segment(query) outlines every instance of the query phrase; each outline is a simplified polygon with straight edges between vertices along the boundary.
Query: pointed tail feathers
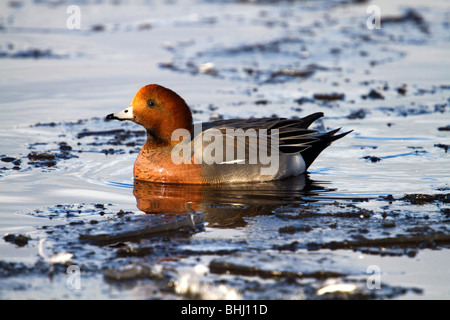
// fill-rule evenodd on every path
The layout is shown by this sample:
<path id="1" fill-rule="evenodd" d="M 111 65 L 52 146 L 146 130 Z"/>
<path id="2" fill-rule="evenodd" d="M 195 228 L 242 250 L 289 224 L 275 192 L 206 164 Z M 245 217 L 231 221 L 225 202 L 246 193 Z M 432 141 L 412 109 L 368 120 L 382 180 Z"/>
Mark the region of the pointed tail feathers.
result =
<path id="1" fill-rule="evenodd" d="M 306 165 L 306 170 L 310 166 L 320 153 L 333 142 L 345 136 L 353 131 L 353 130 L 343 133 L 336 135 L 336 134 L 341 128 L 336 129 L 326 133 L 322 133 L 311 135 L 318 139 L 309 147 L 309 148 L 301 152 L 301 154 L 304 160 Z"/>

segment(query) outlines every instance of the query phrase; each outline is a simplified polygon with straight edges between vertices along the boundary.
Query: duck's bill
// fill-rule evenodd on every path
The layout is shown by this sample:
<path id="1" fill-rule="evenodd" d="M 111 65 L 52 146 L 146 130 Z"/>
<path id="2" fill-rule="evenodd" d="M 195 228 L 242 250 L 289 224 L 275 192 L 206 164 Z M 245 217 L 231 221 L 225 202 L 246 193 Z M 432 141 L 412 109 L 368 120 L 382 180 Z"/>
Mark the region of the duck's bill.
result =
<path id="1" fill-rule="evenodd" d="M 127 120 L 132 120 L 134 119 L 133 110 L 132 106 L 130 106 L 128 107 L 122 111 L 116 113 L 112 113 L 108 115 L 107 115 L 106 119 L 109 120 L 118 120 L 122 121 Z"/>

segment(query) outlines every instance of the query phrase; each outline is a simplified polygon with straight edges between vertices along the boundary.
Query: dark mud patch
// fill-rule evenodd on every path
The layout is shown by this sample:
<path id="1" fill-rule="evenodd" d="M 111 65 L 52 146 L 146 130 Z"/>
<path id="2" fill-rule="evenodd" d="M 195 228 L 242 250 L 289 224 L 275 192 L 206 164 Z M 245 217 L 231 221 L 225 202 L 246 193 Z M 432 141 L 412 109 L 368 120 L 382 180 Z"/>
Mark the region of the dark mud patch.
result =
<path id="1" fill-rule="evenodd" d="M 450 145 L 444 144 L 435 144 L 434 146 L 438 148 L 440 148 L 444 150 L 445 152 L 446 153 L 447 153 Z"/>
<path id="2" fill-rule="evenodd" d="M 87 228 L 85 232 L 79 234 L 79 240 L 95 244 L 104 244 L 113 243 L 121 241 L 129 241 L 133 239 L 139 240 L 161 234 L 166 234 L 172 232 L 190 233 L 202 228 L 204 217 L 202 214 L 193 214 L 170 216 L 159 215 L 151 216 L 141 216 L 137 217 L 129 216 L 114 223 L 109 223 L 107 227 L 95 226 L 95 228 Z"/>
<path id="3" fill-rule="evenodd" d="M 51 153 L 41 152 L 43 153 L 34 152 L 30 152 L 27 156 L 27 157 L 30 161 L 27 163 L 35 167 L 52 167 L 56 165 L 56 161 L 55 160 L 57 157 L 57 155 Z M 59 159 L 59 154 L 58 157 Z"/>
<path id="4" fill-rule="evenodd" d="M 374 254 L 382 256 L 401 256 L 405 255 L 409 257 L 415 257 L 419 249 L 429 248 L 434 249 L 438 247 L 448 247 L 450 244 L 450 235 L 442 233 L 423 234 L 419 234 L 407 236 L 400 236 L 393 238 L 389 237 L 376 239 L 365 239 L 363 236 L 358 240 L 332 241 L 327 243 L 309 243 L 302 245 L 296 242 L 280 246 L 274 249 L 293 251 L 306 248 L 309 252 L 323 249 L 329 249 L 334 250 L 343 249 L 357 251 L 367 254 Z M 382 228 L 392 228 L 396 226 L 392 223 L 382 223 Z M 424 228 L 412 228 L 408 230 L 414 233 L 422 231 Z"/>
<path id="5" fill-rule="evenodd" d="M 331 101 L 344 100 L 345 98 L 345 94 L 341 93 L 329 93 L 331 94 L 325 93 L 317 93 L 313 95 L 313 97 L 315 100 L 326 101 Z"/>
<path id="6" fill-rule="evenodd" d="M 29 236 L 20 234 L 17 235 L 13 234 L 6 234 L 3 238 L 4 241 L 7 242 L 17 245 L 18 247 L 22 247 L 28 244 L 28 242 L 31 238 Z"/>
<path id="7" fill-rule="evenodd" d="M 13 157 L 6 155 L 2 155 L 0 161 L 1 161 L 5 164 L 8 164 L 8 167 L 4 166 L 0 168 L 0 173 L 4 171 L 11 170 L 20 170 L 20 166 L 22 162 L 23 161 L 19 158 Z M 0 175 L 1 177 L 1 173 Z"/>
<path id="8" fill-rule="evenodd" d="M 68 54 L 64 54 L 56 53 L 50 49 L 33 48 L 23 49 L 15 49 L 14 45 L 10 43 L 5 49 L 0 48 L 0 58 L 25 59 L 66 59 L 70 56 Z"/>
<path id="9" fill-rule="evenodd" d="M 379 92 L 373 89 L 366 95 L 361 95 L 362 99 L 375 99 L 373 100 L 379 99 L 384 100 L 384 96 Z"/>
<path id="10" fill-rule="evenodd" d="M 75 219 L 68 223 L 76 222 L 80 219 L 85 219 L 80 221 L 88 222 L 87 218 L 92 219 L 103 217 L 104 218 L 110 218 L 115 215 L 118 217 L 121 217 L 126 214 L 131 212 L 118 211 L 116 214 L 111 208 L 114 205 L 110 204 L 91 203 L 91 204 L 82 203 L 80 204 L 60 204 L 50 207 L 42 209 L 37 209 L 32 212 L 30 212 L 27 214 L 41 218 L 55 219 L 59 220 L 70 219 Z"/>
<path id="11" fill-rule="evenodd" d="M 449 203 L 450 203 L 450 194 L 439 194 L 435 195 L 423 194 L 406 194 L 403 198 L 402 200 L 408 201 L 412 203 L 412 204 L 423 205 L 429 203 L 438 203 L 440 202 L 444 204 Z"/>
<path id="12" fill-rule="evenodd" d="M 373 163 L 379 162 L 383 159 L 375 156 L 364 156 L 363 159 L 365 159 Z"/>
<path id="13" fill-rule="evenodd" d="M 65 142 L 59 142 L 56 147 L 51 150 L 41 151 L 31 151 L 25 156 L 12 157 L 7 155 L 3 156 L 2 161 L 10 164 L 10 166 L 0 168 L 0 172 L 7 172 L 8 170 L 27 171 L 36 168 L 45 168 L 47 169 L 56 166 L 59 161 L 75 158 L 79 158 L 74 153 L 70 152 L 72 148 Z M 29 145 L 29 149 L 43 149 L 48 143 L 33 143 Z"/>
<path id="14" fill-rule="evenodd" d="M 429 34 L 430 32 L 429 26 L 427 22 L 423 16 L 416 10 L 409 7 L 402 15 L 394 16 L 388 16 L 383 18 L 383 24 L 390 24 L 394 25 L 399 24 L 411 24 L 417 27 L 421 32 L 425 34 Z"/>
<path id="15" fill-rule="evenodd" d="M 438 130 L 441 131 L 450 131 L 450 125 L 448 125 L 444 127 L 439 127 Z"/>
<path id="16" fill-rule="evenodd" d="M 209 268 L 211 273 L 220 274 L 228 274 L 246 276 L 254 277 L 258 277 L 264 279 L 274 279 L 278 280 L 284 278 L 293 280 L 297 278 L 300 279 L 305 278 L 309 278 L 323 280 L 330 278 L 338 278 L 346 275 L 336 272 L 318 271 L 309 273 L 307 272 L 303 273 L 299 272 L 284 271 L 274 270 L 264 270 L 258 267 L 252 266 L 239 265 L 227 262 L 216 260 L 210 261 Z"/>
<path id="17" fill-rule="evenodd" d="M 353 111 L 347 116 L 347 118 L 352 120 L 357 119 L 364 119 L 370 112 L 368 110 L 361 108 L 361 109 Z"/>
<path id="18" fill-rule="evenodd" d="M 415 116 L 436 113 L 445 113 L 447 108 L 447 103 L 441 104 L 435 104 L 434 107 L 423 104 L 418 104 L 412 103 L 409 105 L 401 105 L 393 107 L 378 107 L 377 109 L 389 115 L 393 114 L 397 116 L 405 117 L 410 116 Z"/>

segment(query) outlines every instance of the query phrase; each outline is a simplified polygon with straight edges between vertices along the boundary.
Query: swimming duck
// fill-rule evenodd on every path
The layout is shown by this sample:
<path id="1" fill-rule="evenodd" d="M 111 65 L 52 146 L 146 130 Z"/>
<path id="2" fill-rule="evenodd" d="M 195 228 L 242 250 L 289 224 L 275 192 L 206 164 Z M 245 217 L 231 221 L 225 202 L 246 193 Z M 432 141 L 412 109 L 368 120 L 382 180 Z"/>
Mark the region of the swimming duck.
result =
<path id="1" fill-rule="evenodd" d="M 147 133 L 147 140 L 138 155 L 134 165 L 134 178 L 138 180 L 167 183 L 204 184 L 251 182 L 277 180 L 304 173 L 322 151 L 333 142 L 351 132 L 336 134 L 341 128 L 323 133 L 308 128 L 316 120 L 323 116 L 323 112 L 317 112 L 300 119 L 266 118 L 220 120 L 205 123 L 193 124 L 192 113 L 185 100 L 172 90 L 156 84 L 150 84 L 143 87 L 136 93 L 129 106 L 122 111 L 107 115 L 108 120 L 132 121 L 144 127 Z"/>

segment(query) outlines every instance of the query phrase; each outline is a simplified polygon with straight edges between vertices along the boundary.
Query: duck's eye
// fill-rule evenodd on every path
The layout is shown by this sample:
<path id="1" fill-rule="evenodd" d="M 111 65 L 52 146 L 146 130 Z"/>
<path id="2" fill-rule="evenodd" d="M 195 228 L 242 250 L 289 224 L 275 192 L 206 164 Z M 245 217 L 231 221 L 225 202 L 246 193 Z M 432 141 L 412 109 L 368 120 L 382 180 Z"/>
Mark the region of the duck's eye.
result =
<path id="1" fill-rule="evenodd" d="M 156 104 L 154 100 L 148 100 L 147 103 L 148 107 L 152 108 L 156 106 Z"/>

